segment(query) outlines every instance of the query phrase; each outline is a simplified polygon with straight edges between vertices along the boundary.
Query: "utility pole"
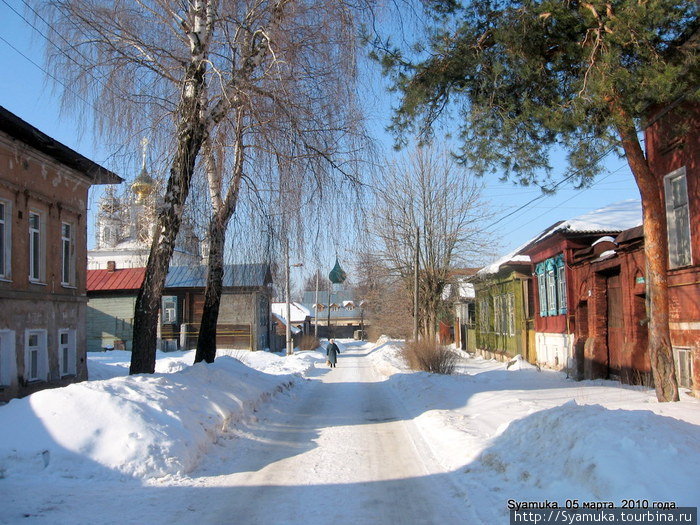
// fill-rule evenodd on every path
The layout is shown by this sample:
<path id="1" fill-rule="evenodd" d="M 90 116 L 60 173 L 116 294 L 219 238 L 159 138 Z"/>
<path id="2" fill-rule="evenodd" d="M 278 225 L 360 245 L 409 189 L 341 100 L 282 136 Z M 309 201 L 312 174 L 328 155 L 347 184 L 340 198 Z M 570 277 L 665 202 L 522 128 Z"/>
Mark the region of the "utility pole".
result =
<path id="1" fill-rule="evenodd" d="M 414 317 L 413 338 L 414 342 L 418 342 L 419 326 L 418 314 L 419 310 L 419 263 L 420 249 L 419 245 L 420 239 L 420 228 L 416 227 L 416 234 L 415 256 L 414 265 L 414 307 L 413 311 Z"/>
<path id="2" fill-rule="evenodd" d="M 286 319 L 286 355 L 293 355 L 293 343 L 291 333 L 291 317 L 290 294 L 290 269 L 289 246 L 288 238 L 285 235 L 285 285 Z M 301 262 L 290 266 L 297 267 L 302 266 Z"/>
<path id="3" fill-rule="evenodd" d="M 290 296 L 290 271 L 289 248 L 288 238 L 285 235 L 285 291 L 286 313 L 286 355 L 293 355 L 293 345 L 291 335 L 291 319 Z"/>
<path id="4" fill-rule="evenodd" d="M 315 295 L 314 314 L 315 312 L 314 319 L 314 337 L 318 340 L 318 305 L 319 283 L 319 271 L 317 268 L 316 275 L 316 284 Z"/>

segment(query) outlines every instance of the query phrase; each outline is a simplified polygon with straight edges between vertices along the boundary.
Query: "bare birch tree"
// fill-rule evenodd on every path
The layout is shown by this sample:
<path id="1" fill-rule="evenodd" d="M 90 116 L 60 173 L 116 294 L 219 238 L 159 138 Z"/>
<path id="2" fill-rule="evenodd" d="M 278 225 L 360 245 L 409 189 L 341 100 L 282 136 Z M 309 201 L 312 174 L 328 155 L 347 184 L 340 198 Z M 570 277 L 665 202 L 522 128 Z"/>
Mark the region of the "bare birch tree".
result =
<path id="1" fill-rule="evenodd" d="M 419 311 L 420 331 L 425 338 L 435 339 L 438 316 L 443 290 L 448 281 L 450 269 L 482 257 L 486 250 L 487 240 L 481 228 L 490 215 L 481 194 L 481 185 L 453 160 L 449 152 L 429 146 L 418 148 L 388 167 L 385 174 L 374 185 L 375 198 L 372 231 L 378 241 L 379 254 L 388 272 L 400 279 L 408 290 L 412 290 L 416 249 L 419 248 Z M 420 231 L 419 244 L 416 244 L 416 230 Z"/>
<path id="2" fill-rule="evenodd" d="M 278 118 L 293 110 L 296 104 L 286 104 L 291 95 L 281 83 L 291 77 L 313 97 L 328 95 L 317 87 L 318 74 L 331 75 L 339 60 L 323 63 L 324 57 L 338 58 L 352 49 L 356 8 L 339 0 L 323 0 L 303 5 L 285 0 L 251 0 L 233 3 L 214 0 L 174 2 L 167 0 L 56 0 L 40 5 L 53 30 L 54 47 L 49 48 L 48 60 L 56 77 L 73 88 L 62 93 L 66 105 L 70 105 L 76 91 L 97 108 L 93 115 L 99 128 L 115 139 L 125 140 L 148 131 L 166 145 L 169 152 L 167 189 L 159 210 L 144 281 L 136 300 L 131 373 L 154 372 L 159 305 L 169 264 L 200 150 L 210 137 L 227 136 L 238 148 L 235 158 L 244 152 L 243 129 L 238 125 L 251 115 L 250 109 L 274 107 L 274 111 L 267 111 L 267 118 Z M 220 231 L 225 231 L 225 217 L 235 210 L 236 186 L 243 175 L 243 163 L 236 169 L 234 160 L 233 192 L 216 203 L 215 219 L 209 229 L 216 239 Z M 305 155 L 311 152 L 330 163 L 322 140 L 304 140 L 293 145 Z M 228 133 L 220 130 L 225 120 L 232 124 Z M 353 54 L 347 54 L 343 62 L 352 64 Z M 307 131 L 302 124 L 295 138 Z M 317 51 L 327 43 L 325 54 Z"/>

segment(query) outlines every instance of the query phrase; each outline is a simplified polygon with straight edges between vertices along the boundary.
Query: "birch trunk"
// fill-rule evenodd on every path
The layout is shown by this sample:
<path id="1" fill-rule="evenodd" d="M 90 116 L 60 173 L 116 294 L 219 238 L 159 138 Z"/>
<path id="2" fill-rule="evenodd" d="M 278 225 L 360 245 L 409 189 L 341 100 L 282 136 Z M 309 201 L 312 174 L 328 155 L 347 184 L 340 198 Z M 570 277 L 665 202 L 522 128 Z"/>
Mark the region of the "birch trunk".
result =
<path id="1" fill-rule="evenodd" d="M 209 234 L 210 247 L 208 263 L 207 279 L 202 317 L 200 324 L 195 359 L 195 363 L 203 361 L 210 363 L 214 362 L 216 355 L 216 335 L 221 296 L 223 288 L 225 234 L 226 226 L 222 222 L 221 218 L 217 215 L 210 221 Z"/>
<path id="2" fill-rule="evenodd" d="M 223 287 L 225 242 L 228 224 L 236 209 L 240 187 L 241 179 L 243 175 L 244 151 L 242 121 L 242 112 L 238 111 L 235 144 L 234 174 L 225 199 L 222 203 L 221 197 L 222 181 L 220 167 L 215 161 L 212 151 L 207 151 L 207 156 L 210 186 L 214 210 L 209 227 L 210 250 L 209 254 L 204 306 L 198 335 L 197 348 L 195 356 L 195 363 L 203 361 L 210 363 L 214 362 L 216 355 L 216 342 L 218 318 Z M 218 191 L 212 191 L 218 185 Z"/>
<path id="3" fill-rule="evenodd" d="M 178 114 L 180 123 L 178 127 L 176 152 L 171 168 L 164 203 L 159 213 L 145 274 L 145 278 L 136 299 L 134 321 L 132 355 L 129 374 L 154 373 L 155 369 L 158 319 L 161 299 L 177 234 L 180 227 L 183 207 L 187 198 L 197 156 L 206 136 L 206 127 L 201 117 L 201 94 L 204 88 L 204 79 L 205 67 L 202 61 L 190 63 L 186 72 L 183 93 Z"/>

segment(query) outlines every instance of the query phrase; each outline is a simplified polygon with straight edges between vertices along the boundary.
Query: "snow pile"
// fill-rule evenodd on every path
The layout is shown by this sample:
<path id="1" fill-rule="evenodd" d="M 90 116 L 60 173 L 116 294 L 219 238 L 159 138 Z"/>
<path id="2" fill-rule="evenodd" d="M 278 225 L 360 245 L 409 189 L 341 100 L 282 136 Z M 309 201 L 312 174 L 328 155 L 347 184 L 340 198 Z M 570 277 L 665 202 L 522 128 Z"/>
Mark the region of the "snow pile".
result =
<path id="1" fill-rule="evenodd" d="M 294 354 L 290 356 L 286 356 L 268 352 L 252 352 L 245 350 L 217 350 L 217 356 L 227 355 L 236 359 L 250 367 L 265 373 L 278 375 L 294 373 L 303 375 L 314 369 L 317 363 L 325 363 L 326 358 L 325 352 L 315 351 L 298 351 Z"/>
<path id="2" fill-rule="evenodd" d="M 115 377 L 120 377 L 127 376 L 129 372 L 131 353 L 130 351 L 124 351 L 114 350 L 106 352 L 88 352 L 88 368 L 90 380 L 100 380 L 111 379 Z M 158 350 L 155 368 L 156 373 L 172 373 L 180 371 L 193 364 L 194 360 L 194 351 L 162 352 Z"/>
<path id="3" fill-rule="evenodd" d="M 383 375 L 388 376 L 401 372 L 409 370 L 403 355 L 403 341 L 391 339 L 389 336 L 383 335 L 376 341 L 369 355 L 373 365 L 378 372 Z"/>
<path id="4" fill-rule="evenodd" d="M 549 500 L 563 502 L 576 496 L 580 501 L 611 501 L 616 504 L 630 497 L 652 501 L 673 501 L 682 506 L 694 506 L 698 504 L 696 476 L 700 466 L 700 427 L 686 422 L 641 410 L 610 410 L 598 405 L 581 406 L 573 400 L 560 406 L 538 412 L 511 423 L 466 471 L 470 476 L 478 477 L 484 490 L 505 486 L 521 500 L 539 499 L 545 494 Z"/>
<path id="5" fill-rule="evenodd" d="M 533 365 L 523 358 L 523 357 L 520 353 L 513 358 L 507 362 L 505 366 L 507 370 L 515 371 L 524 370 L 540 370 L 537 366 Z"/>
<path id="6" fill-rule="evenodd" d="M 395 356 L 400 353 L 401 342 L 393 341 L 370 354 L 377 362 L 377 369 L 389 376 L 388 381 L 412 419 L 436 460 L 462 484 L 483 523 L 507 522 L 507 501 L 512 498 L 522 501 L 558 501 L 562 506 L 567 498 L 583 501 L 611 501 L 619 507 L 622 499 L 644 499 L 696 506 L 700 503 L 697 488 L 697 473 L 700 468 L 700 400 L 684 397 L 680 403 L 657 403 L 653 390 L 602 380 L 577 382 L 566 378 L 564 373 L 538 369 L 518 355 L 508 363 L 478 358 L 460 358 L 454 375 L 411 373 L 404 367 L 397 373 Z"/>
<path id="7" fill-rule="evenodd" d="M 115 474 L 146 478 L 187 473 L 196 467 L 205 452 L 232 423 L 249 415 L 256 407 L 276 393 L 290 387 L 299 376 L 264 374 L 230 357 L 221 357 L 211 365 L 199 364 L 175 373 L 120 377 L 104 381 L 90 381 L 62 388 L 42 391 L 25 398 L 14 400 L 0 409 L 0 428 L 14 429 L 0 438 L 0 478 L 25 473 L 55 474 L 81 478 L 111 477 Z M 177 357 L 158 365 L 177 369 Z M 112 365 L 115 369 L 124 369 L 118 365 Z M 111 366 L 103 363 L 101 369 Z"/>

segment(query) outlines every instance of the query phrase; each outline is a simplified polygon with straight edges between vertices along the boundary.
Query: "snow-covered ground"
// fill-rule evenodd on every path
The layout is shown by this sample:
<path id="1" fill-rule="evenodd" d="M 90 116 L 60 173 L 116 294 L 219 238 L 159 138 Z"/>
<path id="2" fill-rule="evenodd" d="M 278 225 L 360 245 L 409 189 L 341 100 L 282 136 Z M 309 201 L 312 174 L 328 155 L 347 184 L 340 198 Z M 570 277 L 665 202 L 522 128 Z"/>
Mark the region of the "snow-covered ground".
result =
<path id="1" fill-rule="evenodd" d="M 159 354 L 155 375 L 127 376 L 129 353 L 116 351 L 89 355 L 90 381 L 43 392 L 0 406 L 0 523 L 396 523 L 507 523 L 507 501 L 612 501 L 618 505 L 623 498 L 668 501 L 687 506 L 700 506 L 697 474 L 700 470 L 700 402 L 685 395 L 681 403 L 657 404 L 653 391 L 606 381 L 573 382 L 558 372 L 539 371 L 520 360 L 508 369 L 504 363 L 461 357 L 456 375 L 440 376 L 408 371 L 400 355 L 400 342 L 383 339 L 376 344 L 342 341 L 339 368 L 328 370 L 322 352 L 301 352 L 289 357 L 261 352 L 220 352 L 215 364 L 192 366 L 193 353 Z"/>

